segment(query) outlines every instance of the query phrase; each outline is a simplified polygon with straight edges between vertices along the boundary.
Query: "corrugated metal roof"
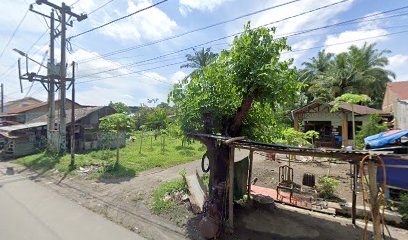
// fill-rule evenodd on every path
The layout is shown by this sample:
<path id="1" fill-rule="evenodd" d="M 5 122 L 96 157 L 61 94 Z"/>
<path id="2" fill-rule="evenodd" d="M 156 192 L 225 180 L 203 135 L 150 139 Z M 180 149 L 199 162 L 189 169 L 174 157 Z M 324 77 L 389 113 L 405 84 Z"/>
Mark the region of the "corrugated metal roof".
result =
<path id="1" fill-rule="evenodd" d="M 88 107 L 75 109 L 75 119 L 76 121 L 81 119 L 85 117 L 94 112 L 104 108 L 108 108 L 108 106 L 99 106 L 97 107 Z M 43 115 L 30 121 L 27 123 L 43 122 L 47 122 L 48 115 Z M 66 111 L 66 115 L 65 119 L 67 124 L 71 122 L 71 109 L 67 109 Z M 56 110 L 55 115 L 58 116 L 58 111 L 57 112 Z"/>
<path id="2" fill-rule="evenodd" d="M 34 123 L 30 123 L 14 125 L 10 126 L 0 127 L 0 132 L 11 132 L 13 131 L 26 129 L 35 127 L 46 126 L 47 124 L 47 122 L 36 122 Z"/>
<path id="3" fill-rule="evenodd" d="M 381 110 L 372 108 L 365 106 L 354 104 L 354 112 L 359 115 L 376 114 L 383 114 L 385 113 Z M 296 113 L 301 112 L 306 112 L 313 108 L 318 106 L 319 105 L 327 105 L 332 106 L 332 104 L 330 103 L 326 103 L 322 101 L 318 100 L 315 100 L 304 106 L 297 109 L 292 112 Z M 346 103 L 340 105 L 339 108 L 347 111 L 351 112 L 352 108 L 350 104 Z"/>

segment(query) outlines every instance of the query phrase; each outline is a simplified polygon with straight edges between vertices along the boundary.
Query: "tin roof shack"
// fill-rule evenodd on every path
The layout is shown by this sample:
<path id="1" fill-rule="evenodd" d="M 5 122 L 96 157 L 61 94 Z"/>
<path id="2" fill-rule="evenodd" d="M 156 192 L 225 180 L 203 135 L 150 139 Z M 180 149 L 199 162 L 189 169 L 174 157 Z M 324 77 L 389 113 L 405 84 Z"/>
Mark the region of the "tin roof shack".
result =
<path id="1" fill-rule="evenodd" d="M 331 104 L 318 101 L 313 101 L 305 106 L 292 111 L 292 116 L 294 120 L 294 127 L 296 130 L 305 131 L 313 130 L 319 132 L 319 139 L 316 139 L 315 144 L 318 147 L 330 147 L 339 148 L 343 145 L 344 146 L 352 145 L 353 141 L 352 126 L 351 118 L 352 119 L 351 105 L 346 103 L 341 105 L 338 112 L 331 112 L 332 106 Z M 383 111 L 365 106 L 355 104 L 354 107 L 356 129 L 368 122 L 371 114 L 387 115 Z"/>
<path id="2" fill-rule="evenodd" d="M 43 102 L 37 99 L 30 97 L 26 97 L 24 98 L 15 100 L 4 103 L 4 112 L 11 112 L 15 110 L 16 109 L 28 106 L 34 104 L 43 103 Z"/>
<path id="3" fill-rule="evenodd" d="M 30 121 L 43 115 L 47 115 L 48 111 L 48 103 L 46 102 L 36 102 L 38 103 L 34 103 L 20 107 L 14 108 L 10 108 L 10 110 L 4 113 L 0 113 L 0 119 L 4 121 L 13 121 L 21 123 L 25 123 L 30 122 Z M 72 101 L 68 99 L 66 99 L 66 109 L 70 109 L 72 104 L 71 105 Z M 55 103 L 55 109 L 59 109 L 60 104 L 60 100 L 56 100 Z M 77 103 L 75 103 L 75 108 L 82 108 L 83 106 Z"/>
<path id="4" fill-rule="evenodd" d="M 27 155 L 38 152 L 44 150 L 46 143 L 46 122 L 36 122 L 38 123 L 23 124 L 1 127 L 0 132 L 2 155 L 6 157 L 17 157 Z"/>
<path id="5" fill-rule="evenodd" d="M 76 152 L 80 153 L 91 150 L 114 148 L 116 143 L 115 137 L 108 133 L 102 132 L 99 129 L 100 118 L 116 113 L 116 112 L 112 107 L 108 106 L 101 106 L 97 107 L 86 107 L 75 109 L 75 146 Z M 71 139 L 70 131 L 71 127 L 71 109 L 67 109 L 66 112 L 67 134 L 67 150 L 70 150 L 71 143 L 70 139 Z M 44 115 L 30 121 L 31 123 L 38 122 L 46 122 L 48 116 Z M 125 134 L 122 135 L 120 141 L 120 145 L 121 147 L 125 146 Z"/>
<path id="6" fill-rule="evenodd" d="M 44 150 L 46 148 L 47 138 L 46 140 L 47 115 L 43 115 L 25 124 L 4 127 L 0 127 L 0 136 L 4 142 L 3 150 L 2 152 L 4 157 L 9 157 L 13 158 L 31 154 Z M 105 116 L 115 113 L 114 109 L 105 105 L 104 107 L 88 107 L 75 109 L 75 148 L 77 153 L 104 148 L 114 148 L 116 145 L 116 139 L 111 134 L 102 132 L 98 130 L 99 126 L 99 119 Z M 67 151 L 69 151 L 71 145 L 70 141 L 71 115 L 71 109 L 66 110 L 67 134 Z M 120 145 L 121 147 L 125 146 L 125 134 L 122 134 L 120 141 Z"/>

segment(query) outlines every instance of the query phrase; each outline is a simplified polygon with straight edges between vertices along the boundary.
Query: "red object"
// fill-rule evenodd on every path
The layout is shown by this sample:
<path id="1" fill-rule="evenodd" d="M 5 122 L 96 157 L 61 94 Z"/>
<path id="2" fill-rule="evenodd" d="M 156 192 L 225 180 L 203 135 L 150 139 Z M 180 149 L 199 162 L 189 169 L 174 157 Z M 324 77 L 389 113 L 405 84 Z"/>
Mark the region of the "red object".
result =
<path id="1" fill-rule="evenodd" d="M 273 201 L 281 202 L 286 204 L 295 206 L 308 209 L 312 209 L 312 202 L 310 198 L 294 193 L 292 197 L 292 201 L 290 201 L 290 193 L 281 191 L 280 192 L 278 197 L 275 189 L 267 188 L 254 185 L 252 185 L 251 188 L 251 194 L 253 195 L 257 195 L 269 197 L 273 199 L 275 200 Z"/>

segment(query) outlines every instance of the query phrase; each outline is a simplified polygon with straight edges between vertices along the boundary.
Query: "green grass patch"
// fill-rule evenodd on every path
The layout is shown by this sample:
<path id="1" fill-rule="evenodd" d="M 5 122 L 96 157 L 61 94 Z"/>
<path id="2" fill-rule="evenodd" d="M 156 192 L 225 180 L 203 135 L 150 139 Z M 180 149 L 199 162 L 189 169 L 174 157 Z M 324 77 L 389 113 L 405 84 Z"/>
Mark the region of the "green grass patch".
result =
<path id="1" fill-rule="evenodd" d="M 154 191 L 153 196 L 152 213 L 159 214 L 168 213 L 177 209 L 177 201 L 175 195 L 176 192 L 180 192 L 187 193 L 188 191 L 188 187 L 186 182 L 183 177 L 181 179 L 170 181 L 165 183 L 161 185 Z M 165 196 L 169 196 L 168 200 Z"/>
<path id="2" fill-rule="evenodd" d="M 120 150 L 120 158 L 119 165 L 115 165 L 116 154 L 116 150 L 105 150 L 93 151 L 83 154 L 76 154 L 76 169 L 85 168 L 92 166 L 96 166 L 94 171 L 86 176 L 94 178 L 109 178 L 132 177 L 140 172 L 157 167 L 167 168 L 173 166 L 189 162 L 200 158 L 205 150 L 202 144 L 196 141 L 181 147 L 182 142 L 180 139 L 176 139 L 166 136 L 164 148 L 160 136 L 155 139 L 146 132 L 141 142 L 141 132 L 135 134 L 136 140 L 132 142 L 128 141 L 126 146 Z M 12 161 L 36 170 L 48 171 L 46 170 L 57 170 L 64 173 L 69 172 L 70 156 L 69 154 L 63 156 L 53 155 L 46 152 L 36 154 L 19 158 Z M 74 174 L 79 171 L 73 171 L 69 174 Z M 142 141 L 141 151 L 140 146 Z"/>

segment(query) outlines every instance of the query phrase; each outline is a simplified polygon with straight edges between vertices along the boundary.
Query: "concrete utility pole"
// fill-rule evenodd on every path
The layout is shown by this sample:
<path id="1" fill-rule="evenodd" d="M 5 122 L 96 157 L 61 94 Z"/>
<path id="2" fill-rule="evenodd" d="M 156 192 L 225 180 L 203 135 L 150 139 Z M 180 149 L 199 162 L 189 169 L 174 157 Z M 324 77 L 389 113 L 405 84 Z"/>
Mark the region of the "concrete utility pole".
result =
<path id="1" fill-rule="evenodd" d="M 59 127 L 59 153 L 65 153 L 66 147 L 66 120 L 65 118 L 66 114 L 65 110 L 66 90 L 66 6 L 64 1 L 60 10 L 61 16 L 61 51 L 60 74 L 60 96 Z"/>
<path id="2" fill-rule="evenodd" d="M 4 110 L 4 86 L 2 82 L 1 84 L 1 111 L 3 114 Z"/>
<path id="3" fill-rule="evenodd" d="M 55 146 L 57 145 L 51 141 L 56 138 L 54 137 L 55 129 L 55 81 L 53 75 L 55 74 L 55 70 L 54 47 L 55 29 L 54 22 L 55 22 L 54 17 L 54 9 L 51 10 L 50 19 L 50 56 L 49 61 L 47 65 L 47 71 L 49 78 L 48 102 L 49 111 L 48 113 L 47 132 L 48 146 Z"/>
<path id="4" fill-rule="evenodd" d="M 71 104 L 72 102 L 71 109 L 71 153 L 71 161 L 70 165 L 72 169 L 73 168 L 75 164 L 75 62 L 73 62 L 72 65 L 72 79 L 71 83 L 72 87 L 71 89 L 72 93 Z"/>
<path id="5" fill-rule="evenodd" d="M 48 120 L 47 125 L 48 129 L 47 133 L 48 143 L 51 148 L 61 153 L 65 153 L 66 149 L 66 111 L 66 81 L 73 81 L 73 78 L 66 78 L 66 27 L 67 25 L 72 27 L 73 23 L 69 18 L 74 17 L 79 22 L 87 18 L 87 14 L 77 14 L 72 12 L 70 7 L 63 3 L 59 6 L 46 0 L 36 0 L 36 4 L 40 5 L 44 4 L 52 8 L 50 16 L 49 16 L 33 9 L 33 4 L 30 5 L 30 11 L 34 12 L 42 16 L 50 19 L 50 57 L 47 66 L 47 76 L 43 76 L 33 73 L 28 73 L 28 66 L 27 69 L 27 73 L 23 75 L 19 74 L 22 80 L 36 81 L 40 82 L 48 92 L 48 103 L 49 107 L 48 112 Z M 55 61 L 55 52 L 54 41 L 59 36 L 61 36 L 61 58 L 59 68 Z M 55 88 L 60 89 L 60 110 L 57 122 L 55 118 Z M 55 29 L 55 20 L 61 23 L 61 30 Z M 28 58 L 27 54 L 17 50 L 21 55 L 33 61 L 32 59 Z M 55 18 L 54 11 L 58 12 L 58 18 Z M 58 122 L 58 128 L 55 130 L 55 123 Z M 67 22 L 67 15 L 69 16 L 68 21 L 70 22 Z M 19 63 L 19 72 L 21 72 L 20 67 Z"/>

